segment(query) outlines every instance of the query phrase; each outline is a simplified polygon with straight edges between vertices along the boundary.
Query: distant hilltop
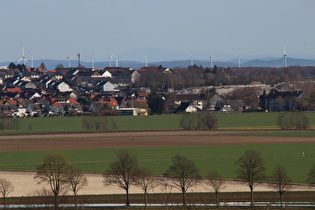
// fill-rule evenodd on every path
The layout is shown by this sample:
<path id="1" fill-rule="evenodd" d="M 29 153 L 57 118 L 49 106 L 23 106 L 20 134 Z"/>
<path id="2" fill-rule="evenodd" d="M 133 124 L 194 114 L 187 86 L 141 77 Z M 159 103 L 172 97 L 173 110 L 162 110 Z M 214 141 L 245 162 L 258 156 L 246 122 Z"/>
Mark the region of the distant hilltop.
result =
<path id="1" fill-rule="evenodd" d="M 176 60 L 168 61 L 152 62 L 148 62 L 147 65 L 152 66 L 157 66 L 161 65 L 168 68 L 181 67 L 186 67 L 192 64 L 200 66 L 206 67 L 210 66 L 210 60 L 191 60 L 187 59 L 185 60 Z M 283 67 L 283 58 L 274 59 L 276 58 L 269 58 L 267 59 L 262 59 L 240 60 L 240 67 Z M 68 61 L 66 60 L 38 59 L 40 60 L 34 60 L 34 66 L 40 66 L 41 63 L 44 63 L 47 69 L 55 69 L 58 64 L 62 64 L 64 67 L 68 67 Z M 293 58 L 287 57 L 287 66 L 315 66 L 315 59 L 303 59 Z M 145 66 L 147 64 L 144 62 L 123 60 L 119 62 L 119 67 L 129 67 L 135 69 L 139 69 Z M 237 67 L 239 64 L 237 60 L 227 61 L 218 61 L 214 60 L 212 64 L 213 66 L 215 65 L 223 67 Z M 105 67 L 112 66 L 116 66 L 113 61 L 110 65 L 109 61 L 94 62 L 94 67 L 97 69 L 101 69 Z M 81 65 L 91 69 L 92 64 L 91 62 L 81 61 Z M 17 63 L 17 61 L 0 62 L 0 66 L 7 66 L 11 63 Z M 70 64 L 72 68 L 77 66 L 77 60 L 71 60 Z M 28 66 L 31 64 L 27 63 L 26 65 Z"/>

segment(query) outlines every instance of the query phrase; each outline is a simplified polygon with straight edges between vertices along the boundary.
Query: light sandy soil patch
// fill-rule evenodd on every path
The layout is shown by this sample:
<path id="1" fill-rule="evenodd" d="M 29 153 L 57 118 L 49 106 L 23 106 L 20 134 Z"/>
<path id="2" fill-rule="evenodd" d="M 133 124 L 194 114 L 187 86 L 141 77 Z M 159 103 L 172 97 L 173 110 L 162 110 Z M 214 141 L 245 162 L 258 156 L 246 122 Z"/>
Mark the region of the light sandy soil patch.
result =
<path id="1" fill-rule="evenodd" d="M 4 178 L 12 182 L 14 187 L 14 191 L 9 194 L 10 197 L 30 196 L 34 195 L 34 192 L 48 186 L 44 184 L 37 184 L 37 182 L 34 178 L 36 172 L 20 172 L 0 171 L 0 178 Z M 120 188 L 113 186 L 106 186 L 102 183 L 104 179 L 102 175 L 96 174 L 87 174 L 88 182 L 89 182 L 88 186 L 82 189 L 79 194 L 91 195 L 108 194 L 123 194 L 126 192 Z M 226 181 L 226 187 L 221 192 L 249 192 L 249 188 L 245 183 L 232 181 Z M 189 192 L 213 192 L 209 186 L 204 181 L 195 187 L 189 189 Z M 310 191 L 315 189 L 305 185 L 295 185 L 291 191 Z M 273 191 L 267 184 L 261 184 L 256 187 L 254 191 Z M 143 193 L 139 187 L 132 186 L 129 193 Z M 153 192 L 156 193 L 165 193 L 165 190 L 161 187 L 156 187 Z M 173 192 L 171 193 L 179 192 L 176 188 L 168 188 L 167 193 Z"/>

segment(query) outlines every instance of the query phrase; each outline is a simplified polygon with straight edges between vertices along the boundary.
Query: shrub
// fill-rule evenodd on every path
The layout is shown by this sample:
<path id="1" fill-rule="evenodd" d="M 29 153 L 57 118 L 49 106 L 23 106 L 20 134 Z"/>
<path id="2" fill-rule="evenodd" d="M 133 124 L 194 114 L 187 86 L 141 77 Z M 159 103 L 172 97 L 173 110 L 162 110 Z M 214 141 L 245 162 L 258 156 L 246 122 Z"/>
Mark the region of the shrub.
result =
<path id="1" fill-rule="evenodd" d="M 20 123 L 18 119 L 19 118 L 3 118 L 1 119 L 0 120 L 0 130 L 7 131 L 16 131 L 20 129 Z"/>
<path id="2" fill-rule="evenodd" d="M 278 126 L 282 129 L 306 129 L 309 125 L 309 120 L 307 116 L 301 112 L 285 112 L 278 115 L 277 122 Z"/>
<path id="3" fill-rule="evenodd" d="M 108 118 L 104 116 L 85 116 L 82 121 L 82 127 L 89 131 L 98 131 L 113 130 L 117 130 L 118 128 L 116 123 L 114 119 L 110 119 L 110 121 Z"/>
<path id="4" fill-rule="evenodd" d="M 182 115 L 179 121 L 180 127 L 181 128 L 185 130 L 204 130 L 217 129 L 218 127 L 218 121 L 216 116 L 210 113 L 202 112 L 198 113 L 196 113 L 186 114 Z"/>

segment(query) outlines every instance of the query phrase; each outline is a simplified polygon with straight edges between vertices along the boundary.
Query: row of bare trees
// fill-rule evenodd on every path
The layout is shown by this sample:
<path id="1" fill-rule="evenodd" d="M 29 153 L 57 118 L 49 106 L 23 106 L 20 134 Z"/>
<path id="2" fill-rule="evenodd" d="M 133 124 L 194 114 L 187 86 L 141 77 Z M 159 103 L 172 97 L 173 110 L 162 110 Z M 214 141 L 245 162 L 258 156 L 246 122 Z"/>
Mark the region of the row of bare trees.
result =
<path id="1" fill-rule="evenodd" d="M 47 183 L 53 195 L 54 199 L 54 209 L 58 209 L 60 201 L 60 195 L 66 192 L 66 190 L 71 190 L 74 196 L 74 200 L 75 208 L 76 210 L 78 207 L 78 192 L 84 187 L 88 185 L 88 182 L 86 177 L 79 168 L 75 167 L 69 160 L 67 156 L 62 153 L 49 153 L 43 158 L 43 163 L 38 166 L 36 170 L 37 172 L 34 178 L 37 180 L 38 184 L 43 183 Z"/>
<path id="2" fill-rule="evenodd" d="M 282 82 L 293 82 L 306 80 L 315 73 L 314 67 L 296 67 L 280 68 L 258 67 L 229 68 L 214 66 L 214 68 L 203 67 L 201 66 L 193 65 L 186 68 L 179 67 L 171 69 L 171 71 L 166 73 L 163 67 L 160 68 L 156 71 L 152 71 L 142 72 L 140 79 L 135 85 L 141 87 L 149 87 L 156 90 L 166 90 L 167 88 L 171 88 L 177 90 L 184 88 L 216 85 L 229 85 L 250 84 L 253 82 L 260 82 L 266 84 L 276 84 Z"/>
<path id="3" fill-rule="evenodd" d="M 144 193 L 144 200 L 145 208 L 147 205 L 147 193 L 159 185 L 165 188 L 175 188 L 182 192 L 182 203 L 186 206 L 186 193 L 191 187 L 195 186 L 202 180 L 198 169 L 193 161 L 181 155 L 175 155 L 172 159 L 172 163 L 162 176 L 164 177 L 155 177 L 153 173 L 150 169 L 139 166 L 136 156 L 127 151 L 118 151 L 116 160 L 109 164 L 109 168 L 104 174 L 103 185 L 114 185 L 126 191 L 126 205 L 130 206 L 129 193 L 130 187 L 134 185 L 140 187 Z M 37 172 L 34 178 L 39 183 L 44 183 L 48 184 L 50 193 L 44 195 L 53 195 L 54 201 L 54 208 L 57 209 L 61 200 L 61 195 L 70 190 L 73 193 L 75 208 L 78 209 L 78 194 L 81 189 L 88 185 L 87 178 L 80 169 L 74 166 L 69 160 L 67 156 L 61 153 L 49 153 L 44 157 L 43 162 L 37 168 Z M 253 191 L 256 186 L 261 183 L 267 181 L 279 194 L 281 206 L 282 206 L 282 197 L 285 192 L 291 188 L 291 180 L 285 167 L 281 165 L 276 166 L 273 170 L 271 176 L 265 176 L 265 167 L 263 159 L 259 152 L 250 150 L 245 152 L 235 163 L 237 166 L 236 174 L 238 179 L 248 184 L 251 194 L 251 204 L 254 205 Z M 221 174 L 216 171 L 209 171 L 202 183 L 205 183 L 212 188 L 215 193 L 217 206 L 219 206 L 219 193 L 225 186 L 225 180 Z M 12 183 L 5 179 L 0 179 L 0 192 L 4 199 L 4 207 L 5 207 L 7 195 L 14 190 Z M 312 184 L 315 184 L 315 163 L 309 172 L 307 181 Z"/>
<path id="4" fill-rule="evenodd" d="M 140 186 L 144 192 L 145 202 L 145 206 L 147 206 L 147 194 L 149 190 L 159 185 L 169 186 L 176 189 L 180 190 L 182 194 L 182 201 L 183 205 L 186 205 L 186 193 L 188 189 L 194 186 L 201 181 L 201 177 L 199 171 L 195 165 L 194 161 L 180 155 L 175 155 L 172 159 L 172 164 L 163 175 L 164 178 L 153 178 L 153 172 L 146 168 L 138 168 L 137 157 L 126 151 L 121 151 L 117 153 L 117 160 L 110 165 L 110 169 L 104 174 L 104 183 L 107 185 L 115 185 L 125 190 L 126 192 L 126 205 L 130 205 L 129 196 L 129 190 L 131 185 L 136 185 Z M 265 176 L 265 167 L 263 159 L 259 152 L 250 150 L 245 152 L 235 163 L 237 166 L 236 174 L 238 179 L 248 184 L 250 191 L 250 195 L 251 205 L 254 205 L 254 200 L 253 193 L 256 186 L 261 183 L 267 183 L 279 193 L 279 200 L 282 207 L 282 197 L 285 192 L 291 188 L 291 180 L 285 167 L 281 165 L 276 166 L 273 170 L 271 176 Z M 207 184 L 212 188 L 215 193 L 217 206 L 219 206 L 219 191 L 224 188 L 225 180 L 219 172 L 215 171 L 208 171 L 206 178 Z M 314 164 L 308 175 L 308 183 L 315 183 L 315 164 Z"/>

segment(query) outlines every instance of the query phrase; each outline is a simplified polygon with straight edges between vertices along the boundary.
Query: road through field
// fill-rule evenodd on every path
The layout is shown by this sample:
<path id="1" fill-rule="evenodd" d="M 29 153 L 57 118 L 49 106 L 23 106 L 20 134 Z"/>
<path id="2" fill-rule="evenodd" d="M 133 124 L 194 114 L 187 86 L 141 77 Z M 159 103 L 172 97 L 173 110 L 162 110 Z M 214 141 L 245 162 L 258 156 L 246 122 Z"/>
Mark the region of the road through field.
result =
<path id="1" fill-rule="evenodd" d="M 281 137 L 259 136 L 237 136 L 225 135 L 223 134 L 240 133 L 245 131 L 144 131 L 142 132 L 116 132 L 94 133 L 53 134 L 21 135 L 0 135 L 0 151 L 30 151 L 53 150 L 70 150 L 85 149 L 108 148 L 119 148 L 142 147 L 158 147 L 181 146 L 192 146 L 215 145 L 237 145 L 260 144 L 273 144 L 296 143 L 315 143 L 315 137 Z"/>

